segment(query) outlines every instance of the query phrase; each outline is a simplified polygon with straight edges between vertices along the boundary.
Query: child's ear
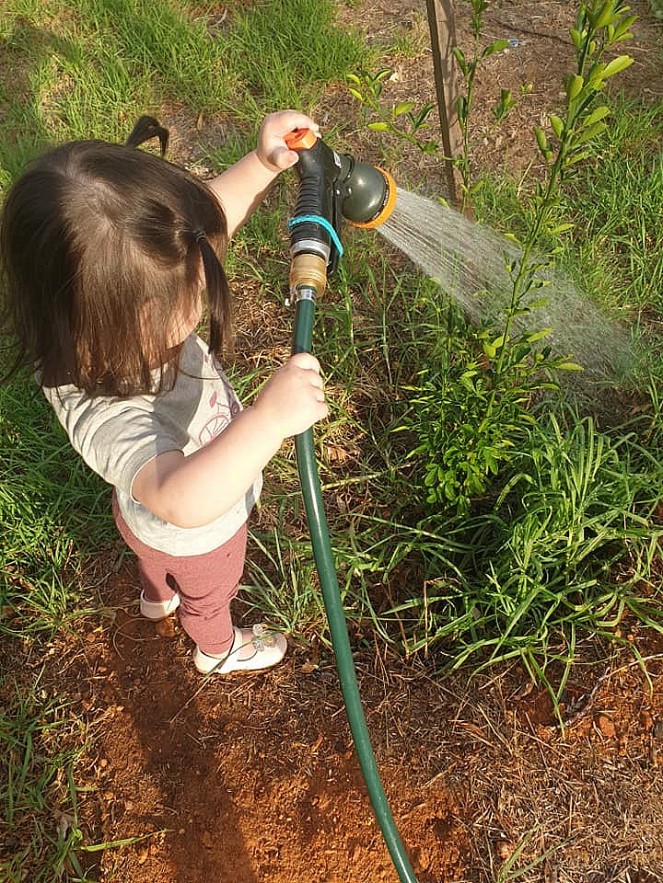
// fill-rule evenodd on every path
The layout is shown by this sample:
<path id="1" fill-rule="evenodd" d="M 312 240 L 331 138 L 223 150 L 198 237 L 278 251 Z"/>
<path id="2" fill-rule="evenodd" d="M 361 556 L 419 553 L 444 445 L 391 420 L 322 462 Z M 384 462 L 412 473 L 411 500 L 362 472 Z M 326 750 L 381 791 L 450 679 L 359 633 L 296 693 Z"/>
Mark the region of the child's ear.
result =
<path id="1" fill-rule="evenodd" d="M 138 120 L 126 141 L 126 146 L 136 147 L 153 138 L 158 137 L 160 144 L 161 157 L 165 156 L 169 135 L 169 131 L 165 128 L 154 118 L 143 114 Z"/>

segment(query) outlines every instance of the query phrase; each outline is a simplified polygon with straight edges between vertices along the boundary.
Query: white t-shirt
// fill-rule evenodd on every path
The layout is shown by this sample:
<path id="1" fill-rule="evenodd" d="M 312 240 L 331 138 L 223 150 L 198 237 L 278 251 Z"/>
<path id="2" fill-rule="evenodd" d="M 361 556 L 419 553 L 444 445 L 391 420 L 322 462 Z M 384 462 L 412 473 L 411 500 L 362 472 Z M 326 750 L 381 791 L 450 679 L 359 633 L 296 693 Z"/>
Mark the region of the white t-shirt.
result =
<path id="1" fill-rule="evenodd" d="M 146 545 L 174 556 L 203 554 L 216 548 L 232 537 L 245 522 L 258 499 L 262 485 L 262 476 L 258 475 L 246 494 L 228 512 L 206 525 L 193 528 L 182 528 L 161 520 L 135 500 L 132 495 L 132 486 L 135 476 L 146 463 L 161 453 L 177 449 L 186 456 L 203 447 L 222 432 L 242 408 L 227 378 L 201 338 L 192 333 L 185 341 L 181 351 L 179 372 L 173 389 L 154 395 L 139 395 L 128 398 L 105 396 L 92 397 L 74 385 L 44 388 L 44 392 L 75 449 L 98 475 L 115 487 L 121 513 L 132 532 Z"/>

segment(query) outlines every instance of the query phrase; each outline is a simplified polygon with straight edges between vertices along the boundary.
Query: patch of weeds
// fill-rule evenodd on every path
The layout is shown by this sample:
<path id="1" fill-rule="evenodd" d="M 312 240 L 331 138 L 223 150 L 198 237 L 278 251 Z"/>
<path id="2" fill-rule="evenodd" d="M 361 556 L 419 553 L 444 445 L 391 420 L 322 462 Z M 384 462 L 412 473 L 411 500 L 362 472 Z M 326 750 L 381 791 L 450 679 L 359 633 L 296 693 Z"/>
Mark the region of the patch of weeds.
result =
<path id="1" fill-rule="evenodd" d="M 394 613 L 418 612 L 419 620 L 409 649 L 429 648 L 441 640 L 455 667 L 470 659 L 482 664 L 518 657 L 537 681 L 546 683 L 546 671 L 551 661 L 564 662 L 566 675 L 555 689 L 557 699 L 561 695 L 580 631 L 594 632 L 615 640 L 615 630 L 628 610 L 636 614 L 642 622 L 663 633 L 663 615 L 655 593 L 647 602 L 639 596 L 639 580 L 648 578 L 663 530 L 656 526 L 655 514 L 663 468 L 663 461 L 639 458 L 629 436 L 615 440 L 597 430 L 591 418 L 571 413 L 563 426 L 553 414 L 540 416 L 516 451 L 500 495 L 462 523 L 433 510 L 417 527 L 422 533 L 420 548 L 429 581 L 426 594 L 400 606 Z M 431 553 L 431 532 L 436 538 L 435 557 Z"/>
<path id="2" fill-rule="evenodd" d="M 291 634 L 310 634 L 314 631 L 323 631 L 325 621 L 320 592 L 313 577 L 314 567 L 307 537 L 294 537 L 282 524 L 269 535 L 251 531 L 252 552 L 247 561 L 247 570 L 250 582 L 245 588 L 245 602 L 249 609 L 256 609 L 272 625 Z"/>

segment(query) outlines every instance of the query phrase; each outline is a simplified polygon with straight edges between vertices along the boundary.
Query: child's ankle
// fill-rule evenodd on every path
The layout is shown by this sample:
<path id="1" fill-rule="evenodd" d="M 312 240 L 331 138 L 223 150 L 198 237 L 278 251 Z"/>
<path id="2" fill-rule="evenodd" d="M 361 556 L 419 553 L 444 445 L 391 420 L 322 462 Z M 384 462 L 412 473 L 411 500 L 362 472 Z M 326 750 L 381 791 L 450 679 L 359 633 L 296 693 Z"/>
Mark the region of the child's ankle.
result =
<path id="1" fill-rule="evenodd" d="M 228 655 L 230 651 L 230 647 L 224 651 L 220 652 L 212 652 L 205 650 L 198 645 L 198 649 L 200 653 L 207 657 L 211 659 L 221 660 L 225 659 Z"/>

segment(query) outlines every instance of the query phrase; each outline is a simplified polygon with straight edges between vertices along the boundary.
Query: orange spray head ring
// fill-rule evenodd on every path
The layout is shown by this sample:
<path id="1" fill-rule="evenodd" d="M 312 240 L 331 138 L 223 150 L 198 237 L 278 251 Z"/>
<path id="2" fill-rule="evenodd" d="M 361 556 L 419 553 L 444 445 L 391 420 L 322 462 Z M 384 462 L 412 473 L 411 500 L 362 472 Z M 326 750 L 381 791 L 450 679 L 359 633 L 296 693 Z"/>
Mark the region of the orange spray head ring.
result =
<path id="1" fill-rule="evenodd" d="M 397 187 L 393 178 L 390 174 L 380 167 L 372 167 L 383 177 L 385 184 L 384 198 L 382 205 L 376 214 L 370 219 L 366 221 L 354 221 L 349 218 L 349 222 L 355 226 L 364 229 L 373 229 L 383 224 L 389 217 L 392 213 L 396 204 L 397 192 Z"/>

